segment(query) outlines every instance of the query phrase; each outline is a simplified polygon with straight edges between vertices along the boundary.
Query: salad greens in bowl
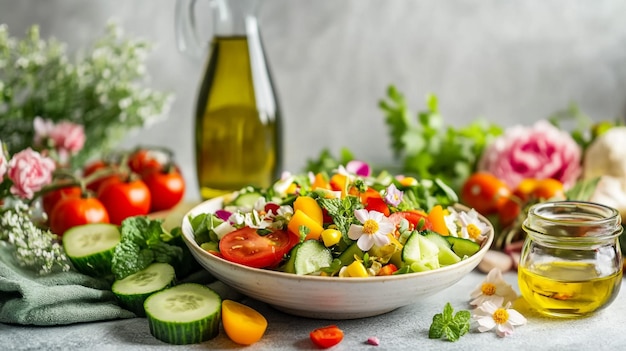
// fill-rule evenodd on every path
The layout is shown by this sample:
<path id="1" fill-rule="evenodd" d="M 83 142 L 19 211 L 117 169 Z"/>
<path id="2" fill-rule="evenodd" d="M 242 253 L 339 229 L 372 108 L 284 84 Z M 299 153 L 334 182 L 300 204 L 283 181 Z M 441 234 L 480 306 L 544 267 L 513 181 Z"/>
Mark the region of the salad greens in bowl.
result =
<path id="1" fill-rule="evenodd" d="M 492 243 L 494 235 L 492 224 L 474 210 L 457 204 L 457 195 L 440 180 L 417 180 L 411 177 L 393 176 L 387 172 L 371 175 L 368 168 L 353 166 L 326 173 L 294 175 L 287 174 L 267 189 L 247 187 L 226 196 L 205 201 L 188 212 L 182 222 L 183 238 L 196 260 L 215 277 L 243 294 L 267 303 L 282 311 L 299 316 L 328 319 L 350 319 L 377 315 L 417 302 L 423 297 L 432 295 L 454 284 L 476 267 Z"/>

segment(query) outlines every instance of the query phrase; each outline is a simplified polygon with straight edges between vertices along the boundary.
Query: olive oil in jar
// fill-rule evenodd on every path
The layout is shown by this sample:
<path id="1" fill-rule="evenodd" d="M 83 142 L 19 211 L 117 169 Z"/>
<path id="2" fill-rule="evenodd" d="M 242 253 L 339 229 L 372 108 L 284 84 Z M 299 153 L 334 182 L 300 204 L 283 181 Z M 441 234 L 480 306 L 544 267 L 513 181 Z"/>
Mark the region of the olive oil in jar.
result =
<path id="1" fill-rule="evenodd" d="M 196 155 L 197 175 L 202 198 L 208 199 L 234 191 L 246 186 L 268 187 L 277 176 L 281 166 L 280 145 L 280 117 L 270 77 L 259 41 L 257 46 L 250 45 L 248 36 L 214 36 L 211 54 L 201 88 L 196 111 Z"/>
<path id="2" fill-rule="evenodd" d="M 519 283 L 520 291 L 529 305 L 541 313 L 550 316 L 583 316 L 593 312 L 611 303 L 618 294 L 621 284 L 623 271 L 619 270 L 610 275 L 600 277 L 594 263 L 555 261 L 537 265 L 531 268 L 527 267 L 519 267 Z"/>

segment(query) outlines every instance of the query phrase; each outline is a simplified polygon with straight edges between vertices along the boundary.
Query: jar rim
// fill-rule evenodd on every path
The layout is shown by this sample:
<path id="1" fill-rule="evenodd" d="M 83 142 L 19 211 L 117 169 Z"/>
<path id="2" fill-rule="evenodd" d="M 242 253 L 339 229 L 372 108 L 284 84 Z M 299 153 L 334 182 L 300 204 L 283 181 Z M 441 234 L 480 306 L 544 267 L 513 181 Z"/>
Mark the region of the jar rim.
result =
<path id="1" fill-rule="evenodd" d="M 527 233 L 532 232 L 536 235 L 551 237 L 557 237 L 561 240 L 584 241 L 602 239 L 609 239 L 622 234 L 621 218 L 620 213 L 614 208 L 597 203 L 582 201 L 555 201 L 553 202 L 544 202 L 533 205 L 528 211 L 527 217 L 523 224 L 523 228 Z"/>

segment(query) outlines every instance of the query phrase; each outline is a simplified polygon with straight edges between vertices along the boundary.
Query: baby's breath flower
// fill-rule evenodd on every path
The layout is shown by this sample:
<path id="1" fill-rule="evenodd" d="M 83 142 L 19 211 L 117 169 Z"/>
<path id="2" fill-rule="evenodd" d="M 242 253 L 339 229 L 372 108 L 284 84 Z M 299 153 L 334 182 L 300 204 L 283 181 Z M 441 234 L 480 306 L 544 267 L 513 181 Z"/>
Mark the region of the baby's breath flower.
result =
<path id="1" fill-rule="evenodd" d="M 4 208 L 0 214 L 0 240 L 14 247 L 14 254 L 16 261 L 19 265 L 36 271 L 40 274 L 47 274 L 57 270 L 66 271 L 70 270 L 69 261 L 65 254 L 63 249 L 57 240 L 57 236 L 47 230 L 43 230 L 35 225 L 31 219 L 32 215 L 25 205 L 19 205 L 15 204 L 10 208 Z"/>

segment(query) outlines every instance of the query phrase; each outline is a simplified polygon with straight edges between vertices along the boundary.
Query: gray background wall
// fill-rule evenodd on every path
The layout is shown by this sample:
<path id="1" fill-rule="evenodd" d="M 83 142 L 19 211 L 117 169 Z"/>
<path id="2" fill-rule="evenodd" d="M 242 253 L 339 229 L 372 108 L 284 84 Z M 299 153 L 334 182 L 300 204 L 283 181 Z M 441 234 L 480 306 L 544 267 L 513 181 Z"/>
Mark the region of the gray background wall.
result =
<path id="1" fill-rule="evenodd" d="M 473 118 L 482 117 L 505 126 L 542 119 L 574 102 L 586 113 L 596 119 L 623 117 L 626 104 L 626 1 L 616 0 L 584 1 L 550 0 L 546 1 L 464 0 L 455 1 L 293 0 L 264 0 L 259 14 L 266 50 L 280 98 L 285 124 L 285 169 L 298 171 L 324 147 L 336 152 L 343 146 L 350 148 L 359 158 L 378 164 L 392 164 L 392 159 L 383 115 L 377 106 L 389 84 L 395 84 L 406 96 L 414 111 L 424 106 L 424 96 L 430 92 L 437 94 L 445 121 L 453 125 L 463 125 Z M 173 92 L 177 97 L 166 120 L 128 135 L 121 146 L 128 147 L 138 144 L 160 144 L 173 149 L 189 184 L 187 198 L 198 199 L 193 160 L 192 115 L 203 62 L 191 60 L 177 52 L 174 34 L 174 0 L 22 0 L 18 1 L 0 0 L 0 23 L 6 23 L 11 33 L 20 36 L 33 24 L 39 24 L 44 37 L 53 36 L 68 43 L 70 50 L 86 46 L 101 34 L 107 19 L 115 18 L 129 35 L 143 37 L 159 45 L 148 58 L 149 85 L 155 89 Z"/>

